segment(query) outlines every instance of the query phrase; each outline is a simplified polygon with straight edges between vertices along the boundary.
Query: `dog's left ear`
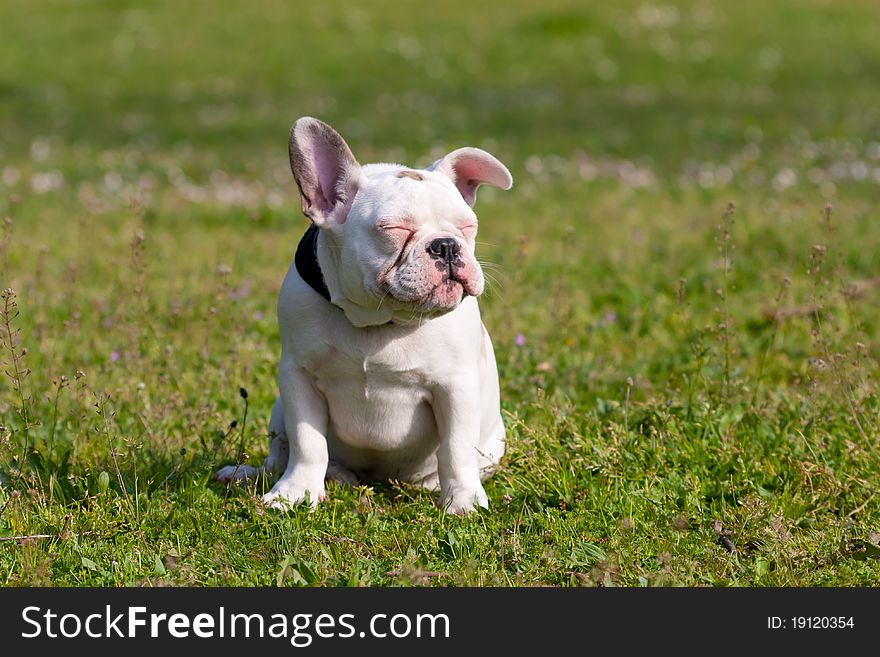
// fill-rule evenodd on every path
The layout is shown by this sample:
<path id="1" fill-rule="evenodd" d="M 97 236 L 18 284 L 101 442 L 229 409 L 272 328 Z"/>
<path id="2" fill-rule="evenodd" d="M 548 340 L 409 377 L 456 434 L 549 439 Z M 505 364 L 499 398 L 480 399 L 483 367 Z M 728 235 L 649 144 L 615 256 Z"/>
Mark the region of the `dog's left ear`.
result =
<path id="1" fill-rule="evenodd" d="M 344 139 L 329 125 L 311 117 L 304 117 L 297 120 L 291 128 L 289 140 L 290 165 L 301 195 L 303 213 L 320 227 L 330 227 L 344 223 L 352 201 L 361 183 L 361 168 Z"/>
<path id="2" fill-rule="evenodd" d="M 504 190 L 510 189 L 513 183 L 512 177 L 508 169 L 497 159 L 489 153 L 481 149 L 470 147 L 465 147 L 453 151 L 431 165 L 428 170 L 443 173 L 451 179 L 469 206 L 473 207 L 476 201 L 476 194 L 478 187 L 482 184 L 489 184 Z"/>

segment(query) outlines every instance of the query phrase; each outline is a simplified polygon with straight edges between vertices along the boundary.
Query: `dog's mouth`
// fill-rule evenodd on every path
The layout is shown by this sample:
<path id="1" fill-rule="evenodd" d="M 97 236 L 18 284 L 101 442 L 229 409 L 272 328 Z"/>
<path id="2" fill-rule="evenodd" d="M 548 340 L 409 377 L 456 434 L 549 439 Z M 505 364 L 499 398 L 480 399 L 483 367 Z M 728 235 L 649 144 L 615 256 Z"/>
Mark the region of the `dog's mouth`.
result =
<path id="1" fill-rule="evenodd" d="M 450 265 L 444 273 L 443 283 L 452 283 L 460 285 L 464 290 L 468 284 L 468 279 L 460 274 L 463 270 L 461 266 Z"/>
<path id="2" fill-rule="evenodd" d="M 479 266 L 463 255 L 460 257 L 433 259 L 429 261 L 396 263 L 378 277 L 378 295 L 382 300 L 379 304 L 386 304 L 403 313 L 416 313 L 423 315 L 441 314 L 453 310 L 468 296 L 478 297 L 483 292 L 483 280 Z"/>
<path id="3" fill-rule="evenodd" d="M 381 295 L 383 300 L 381 303 L 390 303 L 400 310 L 405 311 L 430 314 L 447 312 L 454 309 L 468 296 L 478 296 L 472 285 L 467 279 L 453 273 L 443 277 L 439 282 L 433 284 L 425 293 L 417 294 L 407 289 L 397 289 L 393 286 L 386 285 Z"/>
<path id="4" fill-rule="evenodd" d="M 466 281 L 452 275 L 450 275 L 438 284 L 432 292 L 432 296 L 436 296 L 437 292 L 441 290 L 444 295 L 457 295 L 461 299 L 467 296 Z"/>

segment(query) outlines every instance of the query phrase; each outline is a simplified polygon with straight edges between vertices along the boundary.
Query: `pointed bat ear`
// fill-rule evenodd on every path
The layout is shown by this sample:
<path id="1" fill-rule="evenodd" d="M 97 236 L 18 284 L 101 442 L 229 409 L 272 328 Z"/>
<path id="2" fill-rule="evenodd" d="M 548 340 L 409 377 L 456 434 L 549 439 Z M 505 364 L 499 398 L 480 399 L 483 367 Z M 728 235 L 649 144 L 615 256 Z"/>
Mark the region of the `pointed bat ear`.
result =
<path id="1" fill-rule="evenodd" d="M 464 199 L 472 208 L 475 203 L 477 189 L 482 184 L 489 184 L 504 190 L 510 189 L 513 183 L 512 177 L 508 169 L 497 159 L 489 153 L 480 149 L 471 147 L 465 147 L 453 151 L 431 165 L 428 170 L 441 172 L 450 178 L 456 186 Z"/>
<path id="2" fill-rule="evenodd" d="M 311 117 L 303 117 L 296 121 L 290 130 L 289 145 L 290 166 L 301 195 L 303 213 L 320 227 L 339 225 L 345 222 L 351 204 L 361 183 L 361 168 L 344 139 L 329 125 Z"/>

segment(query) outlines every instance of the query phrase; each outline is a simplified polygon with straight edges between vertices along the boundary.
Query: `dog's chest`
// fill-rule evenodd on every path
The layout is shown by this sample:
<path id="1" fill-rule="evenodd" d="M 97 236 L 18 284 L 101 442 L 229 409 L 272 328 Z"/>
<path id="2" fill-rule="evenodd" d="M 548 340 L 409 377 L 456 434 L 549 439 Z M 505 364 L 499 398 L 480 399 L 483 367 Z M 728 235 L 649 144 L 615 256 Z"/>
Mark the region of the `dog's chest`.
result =
<path id="1" fill-rule="evenodd" d="M 312 361 L 311 371 L 315 385 L 327 401 L 330 429 L 335 436 L 352 446 L 385 449 L 396 449 L 411 442 L 415 436 L 433 435 L 434 431 L 430 389 L 425 374 L 406 352 L 405 346 L 394 344 L 377 349 L 358 348 L 338 343 L 327 348 Z"/>
<path id="2" fill-rule="evenodd" d="M 331 344 L 325 344 L 324 348 L 311 355 L 308 368 L 317 381 L 329 384 L 350 384 L 365 388 L 365 395 L 378 388 L 399 386 L 419 386 L 425 382 L 425 374 L 413 350 L 408 348 L 406 344 L 400 344 L 393 341 L 380 345 L 336 340 Z"/>

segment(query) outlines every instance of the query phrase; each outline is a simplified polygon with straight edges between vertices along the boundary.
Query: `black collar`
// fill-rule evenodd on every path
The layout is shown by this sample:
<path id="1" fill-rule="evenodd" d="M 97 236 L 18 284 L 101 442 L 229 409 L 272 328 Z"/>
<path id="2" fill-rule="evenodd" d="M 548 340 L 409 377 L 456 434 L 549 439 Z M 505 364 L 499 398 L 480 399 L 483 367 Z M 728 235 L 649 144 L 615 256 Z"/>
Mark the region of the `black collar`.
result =
<path id="1" fill-rule="evenodd" d="M 330 294 L 325 282 L 317 257 L 317 237 L 320 231 L 315 224 L 311 224 L 299 242 L 294 260 L 297 271 L 304 281 L 329 302 L 331 299 Z"/>
<path id="2" fill-rule="evenodd" d="M 332 304 L 330 293 L 326 285 L 317 257 L 317 238 L 320 231 L 315 224 L 311 224 L 301 239 L 297 247 L 294 260 L 296 270 L 304 281 L 314 290 Z M 386 323 L 393 324 L 393 320 Z"/>

